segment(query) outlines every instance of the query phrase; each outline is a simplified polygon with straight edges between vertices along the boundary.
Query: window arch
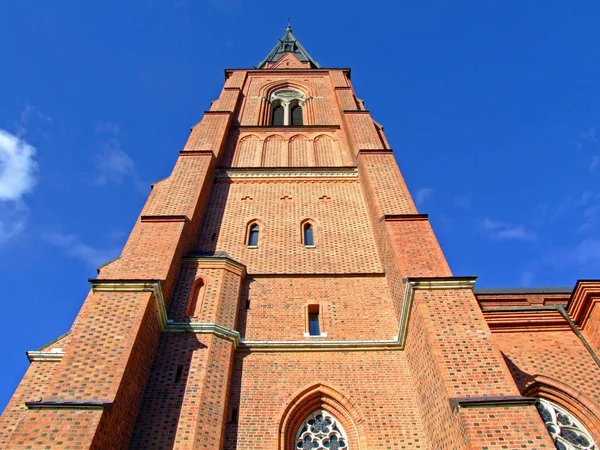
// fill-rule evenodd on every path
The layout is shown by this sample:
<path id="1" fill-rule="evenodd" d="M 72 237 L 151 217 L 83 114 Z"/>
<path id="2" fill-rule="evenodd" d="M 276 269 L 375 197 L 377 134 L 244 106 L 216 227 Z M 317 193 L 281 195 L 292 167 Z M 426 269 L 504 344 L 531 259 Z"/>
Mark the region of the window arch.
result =
<path id="1" fill-rule="evenodd" d="M 295 126 L 299 126 L 303 125 L 303 118 L 302 107 L 298 100 L 293 100 L 290 104 L 290 125 Z"/>
<path id="2" fill-rule="evenodd" d="M 283 106 L 280 100 L 276 100 L 272 106 L 272 110 L 271 125 L 276 126 L 284 126 L 284 119 L 285 111 Z"/>
<path id="3" fill-rule="evenodd" d="M 251 222 L 248 226 L 246 241 L 247 246 L 252 248 L 254 247 L 258 247 L 259 239 L 260 225 L 256 222 Z"/>
<path id="4" fill-rule="evenodd" d="M 271 125 L 276 126 L 290 126 L 288 125 L 298 126 L 303 125 L 303 107 L 306 101 L 306 97 L 304 93 L 294 88 L 286 87 L 277 90 L 270 95 L 269 100 L 272 109 L 271 118 Z"/>
<path id="5" fill-rule="evenodd" d="M 303 228 L 303 242 L 306 247 L 314 247 L 314 228 L 311 222 L 305 222 L 302 228 Z"/>
<path id="6" fill-rule="evenodd" d="M 547 400 L 539 398 L 536 404 L 539 413 L 546 427 L 552 438 L 557 449 L 562 450 L 575 450 L 579 449 L 598 450 L 598 446 L 595 443 L 591 435 L 583 425 L 570 413 L 561 407 Z"/>
<path id="7" fill-rule="evenodd" d="M 297 431 L 295 439 L 295 448 L 303 450 L 321 450 L 342 449 L 346 450 L 349 448 L 346 434 L 340 423 L 335 419 L 333 415 L 323 409 L 317 409 L 306 418 Z"/>
<path id="8" fill-rule="evenodd" d="M 190 296 L 186 307 L 185 316 L 189 318 L 192 317 L 197 317 L 199 314 L 199 307 L 201 307 L 204 295 L 205 289 L 205 281 L 201 278 L 197 278 L 194 282 Z"/>
<path id="9" fill-rule="evenodd" d="M 309 218 L 302 221 L 300 224 L 301 241 L 304 246 L 308 248 L 314 248 L 316 240 L 316 226 L 315 221 Z"/>

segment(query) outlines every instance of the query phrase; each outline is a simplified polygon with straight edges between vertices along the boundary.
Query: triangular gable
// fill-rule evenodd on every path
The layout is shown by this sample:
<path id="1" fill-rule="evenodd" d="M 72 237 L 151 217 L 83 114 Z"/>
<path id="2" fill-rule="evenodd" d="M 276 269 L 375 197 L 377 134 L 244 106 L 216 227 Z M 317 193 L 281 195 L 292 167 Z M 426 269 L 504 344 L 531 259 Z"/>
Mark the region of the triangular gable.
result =
<path id="1" fill-rule="evenodd" d="M 287 53 L 278 61 L 274 64 L 268 64 L 268 68 L 310 68 L 310 62 L 302 62 L 297 59 L 295 55 L 291 53 Z"/>

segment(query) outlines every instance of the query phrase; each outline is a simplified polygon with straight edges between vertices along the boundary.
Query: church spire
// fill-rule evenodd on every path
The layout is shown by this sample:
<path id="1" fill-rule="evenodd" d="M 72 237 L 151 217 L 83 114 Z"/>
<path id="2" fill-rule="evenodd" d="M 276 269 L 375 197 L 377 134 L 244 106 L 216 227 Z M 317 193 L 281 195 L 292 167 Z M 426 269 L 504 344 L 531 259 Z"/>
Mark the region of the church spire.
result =
<path id="1" fill-rule="evenodd" d="M 278 42 L 265 59 L 257 65 L 258 69 L 263 68 L 268 64 L 273 64 L 283 57 L 286 53 L 290 53 L 294 56 L 301 62 L 308 62 L 315 68 L 321 68 L 320 64 L 313 59 L 303 47 L 294 35 L 289 19 L 285 30 L 285 34 Z"/>

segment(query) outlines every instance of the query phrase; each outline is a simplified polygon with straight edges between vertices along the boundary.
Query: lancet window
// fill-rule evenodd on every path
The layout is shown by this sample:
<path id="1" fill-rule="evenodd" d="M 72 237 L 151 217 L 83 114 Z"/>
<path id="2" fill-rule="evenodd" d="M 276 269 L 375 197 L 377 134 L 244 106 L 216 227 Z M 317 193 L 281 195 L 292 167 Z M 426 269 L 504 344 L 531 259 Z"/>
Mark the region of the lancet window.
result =
<path id="1" fill-rule="evenodd" d="M 248 233 L 247 242 L 247 246 L 250 247 L 256 247 L 258 246 L 259 238 L 259 225 L 255 223 L 250 225 Z"/>
<path id="2" fill-rule="evenodd" d="M 271 125 L 278 126 L 298 126 L 303 125 L 303 108 L 306 101 L 305 95 L 301 91 L 291 88 L 283 88 L 272 93 L 269 99 L 272 108 L 271 119 Z"/>
<path id="3" fill-rule="evenodd" d="M 599 450 L 597 446 L 589 433 L 581 423 L 571 414 L 562 408 L 544 399 L 538 399 L 536 406 L 552 438 L 557 449 L 562 450 L 577 450 L 581 449 L 594 450 Z"/>
<path id="4" fill-rule="evenodd" d="M 314 245 L 314 232 L 313 227 L 311 223 L 308 222 L 303 225 L 303 242 L 306 247 L 313 247 Z"/>
<path id="5" fill-rule="evenodd" d="M 347 436 L 341 425 L 330 413 L 322 409 L 318 409 L 308 416 L 300 426 L 295 439 L 295 448 L 301 450 L 338 450 L 340 449 L 347 450 L 349 449 Z"/>

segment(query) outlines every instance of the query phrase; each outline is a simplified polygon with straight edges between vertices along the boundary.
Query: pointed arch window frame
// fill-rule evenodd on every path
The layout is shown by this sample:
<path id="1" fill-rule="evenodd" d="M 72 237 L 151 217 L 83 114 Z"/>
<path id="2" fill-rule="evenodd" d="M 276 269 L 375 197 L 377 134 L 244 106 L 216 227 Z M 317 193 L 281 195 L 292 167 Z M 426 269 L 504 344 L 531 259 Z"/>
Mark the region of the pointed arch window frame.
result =
<path id="1" fill-rule="evenodd" d="M 301 222 L 300 227 L 301 240 L 302 244 L 305 248 L 310 249 L 316 248 L 317 237 L 316 228 L 316 223 L 313 219 L 307 218 Z M 312 242 L 309 243 L 307 233 L 308 230 L 310 230 L 310 237 L 312 238 Z"/>
<path id="2" fill-rule="evenodd" d="M 262 240 L 261 236 L 264 230 L 263 224 L 259 220 L 255 219 L 247 223 L 246 228 L 244 239 L 244 243 L 247 248 L 253 249 L 258 248 Z"/>
<path id="3" fill-rule="evenodd" d="M 202 307 L 206 290 L 206 280 L 202 277 L 197 277 L 193 282 L 191 291 L 186 304 L 185 313 L 185 317 L 190 320 L 193 318 L 199 318 Z"/>
<path id="4" fill-rule="evenodd" d="M 270 94 L 268 101 L 271 107 L 271 111 L 269 115 L 269 125 L 274 126 L 303 126 L 306 121 L 304 106 L 308 100 L 305 93 L 298 89 L 293 87 L 281 87 Z M 274 124 L 274 108 L 280 106 L 284 108 L 283 121 L 283 125 Z M 293 106 L 301 108 L 301 115 L 302 119 L 300 124 L 293 124 L 292 111 Z"/>

